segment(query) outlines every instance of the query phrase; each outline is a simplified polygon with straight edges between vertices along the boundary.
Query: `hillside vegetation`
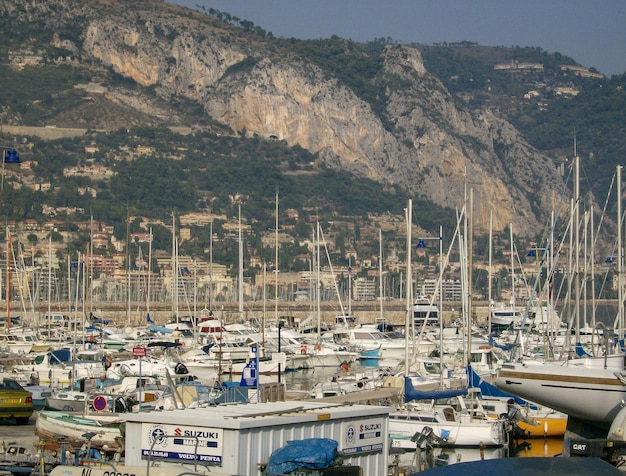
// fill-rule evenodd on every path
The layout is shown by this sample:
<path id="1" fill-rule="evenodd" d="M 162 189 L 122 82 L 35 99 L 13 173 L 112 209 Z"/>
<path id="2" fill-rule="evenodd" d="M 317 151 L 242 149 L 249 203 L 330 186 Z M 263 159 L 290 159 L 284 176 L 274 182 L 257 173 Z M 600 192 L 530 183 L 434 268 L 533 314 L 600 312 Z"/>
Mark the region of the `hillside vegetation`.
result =
<path id="1" fill-rule="evenodd" d="M 541 220 L 540 198 L 533 182 L 523 189 L 523 170 L 534 170 L 532 162 L 514 170 L 519 161 L 511 146 L 485 135 L 479 128 L 484 110 L 511 123 L 531 145 L 555 162 L 573 155 L 574 137 L 583 162 L 586 188 L 601 196 L 623 154 L 626 101 L 623 75 L 610 78 L 584 77 L 562 66 L 577 66 L 574 59 L 535 48 L 491 48 L 468 43 L 449 45 L 413 45 L 420 50 L 427 73 L 422 76 L 404 64 L 391 72 L 384 63 L 392 60 L 386 46 L 397 44 L 390 38 L 359 44 L 337 37 L 320 40 L 276 39 L 262 28 L 214 11 L 202 16 L 208 32 L 227 44 L 239 42 L 242 52 L 262 52 L 266 57 L 251 54 L 225 68 L 220 84 L 198 87 L 198 92 L 179 86 L 185 93 L 165 94 L 163 84 L 144 85 L 81 50 L 88 18 L 61 11 L 57 25 L 41 21 L 19 23 L 19 28 L 0 28 L 0 124 L 85 128 L 90 132 L 79 138 L 44 141 L 36 137 L 11 137 L 2 132 L 2 144 L 18 148 L 23 160 L 37 163 L 29 173 L 9 170 L 3 192 L 2 215 L 13 220 L 50 218 L 42 213 L 44 206 L 77 208 L 64 219 L 67 223 L 91 217 L 114 225 L 119 236 L 124 236 L 129 215 L 169 222 L 170 215 L 202 210 L 234 217 L 239 203 L 244 203 L 244 213 L 256 234 L 274 227 L 274 194 L 280 193 L 282 222 L 287 222 L 284 209 L 295 208 L 301 217 L 292 232 L 300 241 L 311 237 L 310 217 L 321 217 L 324 223 L 353 221 L 354 228 L 334 231 L 363 255 L 375 255 L 377 244 L 358 236 L 371 214 L 402 216 L 408 197 L 415 198 L 415 221 L 425 233 L 436 233 L 440 225 L 453 230 L 456 212 L 446 201 L 433 199 L 425 187 L 437 178 L 451 189 L 436 191 L 445 198 L 453 191 L 461 193 L 419 146 L 444 133 L 459 144 L 455 149 L 481 163 L 492 149 L 497 162 L 480 166 L 509 178 L 504 185 L 517 190 Z M 409 156 L 423 154 L 407 166 L 391 156 L 369 157 L 368 166 L 383 176 L 379 181 L 368 177 L 355 161 L 353 168 L 332 162 L 328 150 L 314 152 L 284 139 L 232 128 L 206 112 L 213 105 L 194 100 L 193 94 L 214 97 L 250 80 L 268 57 L 276 65 L 295 61 L 312 79 L 319 73 L 326 83 L 344 87 L 337 95 L 356 111 L 368 110 L 381 125 L 381 137 L 398 141 L 390 150 Z M 172 17 L 171 29 L 155 25 L 153 35 L 167 46 L 184 35 L 184 15 L 195 18 L 199 15 L 170 6 Z M 97 166 L 112 171 L 108 177 L 66 176 L 66 167 Z M 517 71 L 495 70 L 495 64 L 541 63 L 541 70 Z M 96 2 L 103 17 L 121 5 L 132 6 L 133 2 Z M 453 130 L 448 118 L 464 114 L 472 120 Z M 206 232 L 195 230 L 198 239 L 190 251 L 201 252 Z M 16 20 L 27 14 L 9 2 L 3 2 Z M 173 57 L 157 58 L 173 70 L 182 62 Z M 170 130 L 177 125 L 192 128 L 192 133 L 183 135 Z M 32 183 L 50 183 L 50 190 L 33 191 Z M 139 56 L 138 47 L 125 45 L 122 52 Z M 165 229 L 156 236 L 167 249 Z M 394 99 L 394 94 L 407 91 L 407 98 Z M 351 94 L 364 103 L 353 106 Z M 576 91 L 576 95 L 558 93 L 564 89 Z M 198 35 L 192 39 L 198 43 L 207 40 Z M 85 153 L 88 146 L 96 147 L 97 152 Z M 64 8 L 52 1 L 51 10 Z M 406 183 L 388 177 L 405 177 Z"/>

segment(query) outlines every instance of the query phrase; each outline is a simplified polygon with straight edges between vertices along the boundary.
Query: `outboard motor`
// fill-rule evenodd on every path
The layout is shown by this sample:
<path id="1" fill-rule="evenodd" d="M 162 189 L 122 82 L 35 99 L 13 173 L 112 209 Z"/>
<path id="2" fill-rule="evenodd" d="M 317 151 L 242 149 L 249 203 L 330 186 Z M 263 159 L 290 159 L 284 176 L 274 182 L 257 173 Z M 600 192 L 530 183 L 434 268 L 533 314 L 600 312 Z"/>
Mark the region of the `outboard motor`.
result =
<path id="1" fill-rule="evenodd" d="M 174 369 L 176 375 L 184 375 L 189 373 L 188 368 L 182 363 L 177 363 Z"/>
<path id="2" fill-rule="evenodd" d="M 119 413 L 123 413 L 128 412 L 129 408 L 128 409 L 128 404 L 125 398 L 123 397 L 118 397 L 115 399 L 114 406 L 115 412 Z"/>

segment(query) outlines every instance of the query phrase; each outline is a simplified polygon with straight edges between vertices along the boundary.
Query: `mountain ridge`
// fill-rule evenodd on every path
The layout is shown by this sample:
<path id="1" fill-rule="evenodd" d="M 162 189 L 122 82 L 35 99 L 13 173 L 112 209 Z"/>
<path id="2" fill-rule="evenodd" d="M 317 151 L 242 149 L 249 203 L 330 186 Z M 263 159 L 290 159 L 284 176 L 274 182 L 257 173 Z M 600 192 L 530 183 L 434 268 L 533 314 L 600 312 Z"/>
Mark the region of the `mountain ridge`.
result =
<path id="1" fill-rule="evenodd" d="M 186 120 L 177 116 L 172 101 L 199 106 L 195 114 L 209 129 L 242 137 L 260 137 L 307 149 L 321 165 L 378 181 L 383 186 L 399 186 L 410 195 L 424 197 L 444 207 L 457 208 L 465 202 L 468 186 L 474 192 L 476 226 L 486 231 L 492 210 L 497 231 L 515 222 L 516 232 L 532 236 L 547 222 L 555 194 L 565 189 L 555 162 L 529 145 L 510 124 L 487 110 L 476 112 L 459 103 L 440 81 L 426 70 L 419 49 L 403 45 L 387 45 L 380 55 L 381 69 L 369 75 L 378 92 L 377 105 L 365 100 L 329 69 L 303 60 L 289 46 L 289 41 L 263 37 L 223 23 L 200 12 L 160 2 L 93 1 L 87 5 L 69 1 L 34 2 L 2 0 L 0 10 L 14 25 L 37 24 L 50 33 L 48 45 L 68 53 L 72 61 L 92 68 L 96 85 L 98 72 L 109 69 L 119 75 L 124 88 L 109 87 L 104 93 L 108 101 L 126 107 L 132 125 L 151 115 L 155 124 L 184 125 Z M 331 43 L 339 55 L 352 47 L 349 41 L 336 38 Z M 148 112 L 132 120 L 133 113 L 143 108 Z"/>

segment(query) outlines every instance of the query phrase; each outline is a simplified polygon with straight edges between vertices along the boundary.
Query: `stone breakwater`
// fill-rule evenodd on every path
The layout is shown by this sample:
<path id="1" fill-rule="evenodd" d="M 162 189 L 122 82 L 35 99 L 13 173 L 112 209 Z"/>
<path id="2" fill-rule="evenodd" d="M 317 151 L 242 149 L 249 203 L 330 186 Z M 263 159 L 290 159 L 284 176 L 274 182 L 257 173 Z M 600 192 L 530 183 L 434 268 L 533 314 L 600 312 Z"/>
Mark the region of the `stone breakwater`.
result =
<path id="1" fill-rule="evenodd" d="M 265 304 L 261 302 L 245 302 L 243 316 L 239 316 L 239 307 L 237 302 L 217 302 L 212 308 L 214 315 L 227 324 L 241 321 L 254 320 L 272 322 L 276 321 L 276 314 L 280 318 L 290 317 L 297 321 L 301 321 L 316 313 L 308 302 L 297 302 L 279 301 L 278 306 L 272 301 Z M 87 306 L 84 312 L 86 316 L 91 312 L 98 318 L 113 320 L 118 326 L 146 324 L 147 311 L 144 303 L 130 302 L 106 302 Z M 152 320 L 159 324 L 175 321 L 177 315 L 180 320 L 195 314 L 193 305 L 179 307 L 178 314 L 170 303 L 151 303 L 149 312 Z M 352 303 L 352 311 L 359 323 L 374 323 L 381 317 L 380 303 L 372 301 L 364 303 Z M 407 315 L 405 302 L 400 300 L 387 300 L 383 306 L 383 315 L 385 320 L 392 324 L 404 324 Z M 14 317 L 19 315 L 25 324 L 36 326 L 43 321 L 44 316 L 48 311 L 48 303 L 38 303 L 33 311 L 21 312 L 12 305 L 11 314 Z M 335 317 L 341 313 L 341 309 L 337 301 L 321 303 L 321 321 L 330 325 L 335 322 Z M 460 303 L 452 302 L 444 302 L 443 310 L 444 324 L 461 318 Z M 84 314 L 82 309 L 70 311 L 69 303 L 55 303 L 51 308 L 51 313 L 68 315 L 80 320 Z M 473 315 L 476 322 L 487 322 L 487 305 L 485 301 L 473 304 Z M 204 303 L 198 303 L 195 308 L 198 314 L 206 308 Z M 6 302 L 0 302 L 0 313 L 6 316 Z"/>
<path id="2" fill-rule="evenodd" d="M 277 307 L 272 300 L 264 306 L 262 302 L 245 302 L 243 316 L 239 316 L 239 307 L 237 302 L 217 302 L 212 308 L 214 315 L 227 324 L 250 320 L 266 321 L 273 324 L 277 317 L 282 318 L 288 317 L 300 322 L 316 313 L 309 302 L 301 302 L 279 301 Z M 145 324 L 147 311 L 143 302 L 107 302 L 85 307 L 85 316 L 92 312 L 98 318 L 113 320 L 118 326 L 137 325 Z M 195 314 L 193 305 L 182 305 L 177 314 L 170 303 L 150 303 L 150 319 L 159 324 L 176 321 L 176 313 L 180 320 Z M 359 323 L 374 323 L 381 317 L 380 302 L 352 302 L 352 311 Z M 19 316 L 25 325 L 36 326 L 43 322 L 43 317 L 48 311 L 48 303 L 36 303 L 33 311 L 24 312 L 18 309 L 13 302 L 11 309 L 11 317 Z M 383 309 L 384 320 L 392 324 L 404 324 L 407 314 L 405 300 L 389 300 L 384 302 Z M 602 322 L 611 326 L 617 312 L 617 300 L 596 300 L 596 322 Z M 335 322 L 335 317 L 341 313 L 338 301 L 330 301 L 321 303 L 321 321 L 330 325 Z M 461 302 L 444 302 L 443 307 L 444 324 L 461 320 Z M 488 306 L 486 301 L 475 301 L 472 306 L 473 322 L 480 324 L 486 323 L 488 315 Z M 83 309 L 70 311 L 70 303 L 55 303 L 51 307 L 51 314 L 64 314 L 78 320 L 83 316 Z M 7 311 L 6 301 L 0 301 L 0 316 L 6 316 Z M 197 303 L 196 309 L 199 316 L 206 307 L 205 303 Z M 592 310 L 587 306 L 587 319 L 591 320 Z M 567 316 L 561 313 L 563 322 L 567 322 Z M 520 302 L 520 309 L 524 309 L 525 304 Z"/>

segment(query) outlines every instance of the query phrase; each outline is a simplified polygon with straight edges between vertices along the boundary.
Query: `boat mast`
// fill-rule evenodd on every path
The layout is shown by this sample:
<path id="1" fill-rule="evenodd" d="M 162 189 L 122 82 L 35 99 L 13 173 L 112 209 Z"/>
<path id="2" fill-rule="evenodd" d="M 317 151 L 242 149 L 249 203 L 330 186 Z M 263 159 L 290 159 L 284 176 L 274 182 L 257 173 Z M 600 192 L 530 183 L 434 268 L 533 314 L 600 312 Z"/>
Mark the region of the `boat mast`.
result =
<path id="1" fill-rule="evenodd" d="M 238 309 L 240 322 L 243 322 L 244 315 L 243 302 L 243 244 L 242 235 L 241 212 L 241 205 L 238 205 L 238 228 L 239 250 L 239 255 L 238 278 L 239 283 L 238 290 Z"/>
<path id="2" fill-rule="evenodd" d="M 83 256 L 83 262 L 82 266 L 83 270 L 82 278 L 82 292 L 81 290 L 82 296 L 82 319 L 81 321 L 82 329 L 86 329 L 86 303 L 87 289 L 86 268 L 87 264 L 86 259 L 86 253 Z M 83 349 L 85 344 L 83 343 Z"/>
<path id="3" fill-rule="evenodd" d="M 48 243 L 48 327 L 48 336 L 50 336 L 50 327 L 51 305 L 51 292 L 52 292 L 51 288 L 52 282 L 51 284 L 52 266 L 52 241 L 51 234 L 50 232 Z M 40 337 L 40 329 L 38 328 L 37 336 Z"/>
<path id="4" fill-rule="evenodd" d="M 516 285 L 515 262 L 514 240 L 513 225 L 512 221 L 509 226 L 510 226 L 510 248 L 511 280 L 511 297 L 510 302 L 512 310 L 515 311 L 516 309 Z"/>
<path id="5" fill-rule="evenodd" d="M 319 220 L 316 223 L 316 229 L 314 235 L 314 254 L 316 279 L 315 292 L 316 311 L 317 319 L 317 326 L 318 336 L 322 335 L 321 334 L 321 283 L 320 268 L 321 264 L 320 245 L 320 235 L 319 231 L 320 229 Z"/>
<path id="6" fill-rule="evenodd" d="M 618 230 L 617 237 L 618 241 L 617 245 L 618 253 L 618 330 L 618 339 L 623 338 L 624 314 L 623 293 L 623 266 L 622 231 L 622 166 L 618 165 L 616 170 L 617 180 L 617 216 Z"/>
<path id="7" fill-rule="evenodd" d="M 468 291 L 468 325 L 467 329 L 468 337 L 468 359 L 467 364 L 471 365 L 471 348 L 473 305 L 472 297 L 473 279 L 473 200 L 473 188 L 470 188 L 469 193 L 469 208 L 467 216 L 469 229 L 466 238 L 467 279 Z"/>
<path id="8" fill-rule="evenodd" d="M 130 246 L 130 219 L 128 205 L 127 208 L 127 216 L 126 239 L 126 255 L 127 289 L 127 307 L 126 326 L 130 326 L 131 308 L 131 281 Z"/>
<path id="9" fill-rule="evenodd" d="M 151 280 L 151 272 L 152 250 L 152 241 L 153 237 L 152 232 L 152 227 L 150 227 L 149 232 L 149 239 L 148 262 L 148 267 L 146 293 L 146 311 L 148 316 L 150 312 L 150 302 Z"/>
<path id="10" fill-rule="evenodd" d="M 78 305 L 80 286 L 81 273 L 84 273 L 82 261 L 81 252 L 78 252 L 77 265 L 77 273 L 75 287 L 74 312 L 70 314 L 70 325 L 73 329 L 72 337 L 73 341 L 72 360 L 72 369 L 71 387 L 72 389 L 75 381 L 75 367 L 77 348 L 77 318 L 76 314 L 78 311 Z"/>
<path id="11" fill-rule="evenodd" d="M 88 282 L 89 290 L 89 316 L 93 315 L 93 216 L 90 216 L 90 235 L 89 254 L 89 258 L 87 262 L 87 266 L 89 267 L 89 278 Z"/>
<path id="12" fill-rule="evenodd" d="M 579 165 L 580 161 L 576 149 L 576 139 L 574 139 L 574 164 L 575 168 L 574 195 L 575 214 L 574 219 L 574 225 L 575 259 L 574 265 L 575 287 L 575 310 L 574 308 L 576 327 L 575 332 L 576 340 L 575 344 L 580 343 L 580 220 L 580 169 Z"/>
<path id="13" fill-rule="evenodd" d="M 492 300 L 492 286 L 493 272 L 492 265 L 493 229 L 493 208 L 490 211 L 489 233 L 488 268 L 488 324 L 487 328 L 489 333 L 491 333 L 491 327 L 492 307 L 493 309 Z"/>
<path id="14" fill-rule="evenodd" d="M 379 310 L 381 322 L 384 326 L 384 310 L 383 301 L 384 297 L 383 274 L 383 258 L 382 235 L 382 229 L 379 229 L 379 296 L 380 306 Z"/>
<path id="15" fill-rule="evenodd" d="M 175 216 L 176 215 L 172 214 L 172 283 L 172 298 L 173 312 L 175 316 L 176 324 L 179 325 L 178 304 L 178 263 L 177 256 L 178 250 L 176 234 L 175 221 Z"/>
<path id="16" fill-rule="evenodd" d="M 591 211 L 590 216 L 590 233 L 591 249 L 590 251 L 591 255 L 589 259 L 590 261 L 590 272 L 591 288 L 592 310 L 592 329 L 596 329 L 596 307 L 595 284 L 595 241 L 594 218 L 594 206 L 593 195 L 590 198 L 591 203 L 590 206 Z"/>
<path id="17" fill-rule="evenodd" d="M 11 311 L 11 271 L 10 273 L 12 250 L 12 236 L 10 233 L 8 226 L 7 225 L 6 232 L 6 236 L 8 237 L 7 244 L 7 287 L 6 291 L 7 309 L 7 316 L 6 325 L 7 333 L 10 333 Z"/>
<path id="18" fill-rule="evenodd" d="M 352 275 L 351 260 L 351 256 L 349 256 L 348 273 L 348 315 L 352 317 L 352 300 L 351 296 L 352 286 Z"/>
<path id="19" fill-rule="evenodd" d="M 264 262 L 263 269 L 263 285 L 262 289 L 263 309 L 262 315 L 261 336 L 261 350 L 264 357 L 265 353 L 265 334 L 266 320 L 267 308 L 266 303 L 267 295 L 266 297 L 267 279 L 267 264 L 268 263 Z M 277 327 L 279 324 L 277 321 Z"/>
<path id="20" fill-rule="evenodd" d="M 439 278 L 439 309 L 438 314 L 440 337 L 440 383 L 443 389 L 443 371 L 444 367 L 443 344 L 443 282 L 444 270 L 443 247 L 443 229 L 440 224 L 439 235 L 439 265 L 440 269 Z"/>
<path id="21" fill-rule="evenodd" d="M 464 198 L 463 231 L 459 241 L 459 250 L 461 266 L 461 282 L 463 291 L 462 296 L 463 321 L 466 328 L 467 337 L 464 342 L 465 362 L 468 367 L 471 363 L 471 333 L 472 335 L 471 320 L 471 263 L 468 259 L 468 221 L 470 228 L 469 232 L 471 233 L 472 209 L 472 203 L 473 193 L 471 188 L 468 196 L 468 191 L 467 168 L 464 173 L 465 178 L 464 185 Z"/>
<path id="22" fill-rule="evenodd" d="M 411 254 L 412 248 L 411 238 L 412 212 L 412 199 L 409 198 L 407 208 L 405 209 L 406 223 L 407 241 L 406 276 L 406 306 L 405 329 L 405 377 L 409 377 L 409 333 L 412 326 L 413 307 L 412 284 Z"/>
<path id="23" fill-rule="evenodd" d="M 213 299 L 213 218 L 211 218 L 210 225 L 210 243 L 209 252 L 210 256 L 209 271 L 209 314 L 211 315 L 212 311 Z"/>
<path id="24" fill-rule="evenodd" d="M 279 281 L 279 203 L 278 192 L 276 192 L 275 199 L 275 297 L 274 302 L 275 320 L 277 326 L 279 322 L 278 309 Z"/>
<path id="25" fill-rule="evenodd" d="M 463 222 L 463 230 L 459 238 L 459 255 L 461 274 L 462 300 L 461 304 L 462 308 L 462 321 L 466 334 L 463 344 L 464 360 L 467 366 L 469 363 L 470 356 L 469 347 L 469 342 L 471 339 L 471 332 L 469 324 L 468 301 L 467 263 L 467 213 L 462 216 Z M 465 206 L 467 209 L 467 202 Z"/>
<path id="26" fill-rule="evenodd" d="M 197 337 L 198 339 L 198 323 L 197 300 L 197 265 L 195 257 L 193 260 L 193 325 L 194 343 L 198 342 Z"/>

